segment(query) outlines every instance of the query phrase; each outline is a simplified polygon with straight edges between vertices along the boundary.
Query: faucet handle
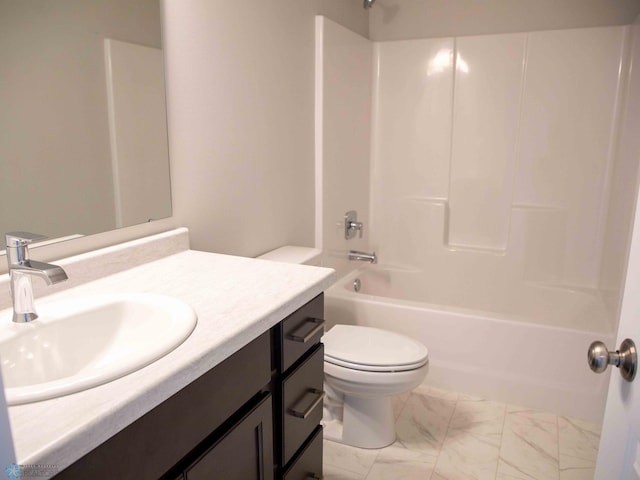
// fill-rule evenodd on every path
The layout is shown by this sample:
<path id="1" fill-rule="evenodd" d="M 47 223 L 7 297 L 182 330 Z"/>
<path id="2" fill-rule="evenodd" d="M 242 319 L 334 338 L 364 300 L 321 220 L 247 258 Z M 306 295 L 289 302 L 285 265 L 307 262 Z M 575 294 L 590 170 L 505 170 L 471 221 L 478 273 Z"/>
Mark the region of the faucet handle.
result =
<path id="1" fill-rule="evenodd" d="M 47 237 L 43 235 L 20 231 L 13 232 L 5 233 L 6 255 L 10 270 L 12 266 L 21 264 L 29 259 L 28 245 L 33 242 L 46 239 Z"/>
<path id="2" fill-rule="evenodd" d="M 6 247 L 22 247 L 26 246 L 31 243 L 47 239 L 48 237 L 44 235 L 36 234 L 28 232 L 18 231 L 13 232 L 9 232 L 5 234 L 5 239 Z"/>
<path id="3" fill-rule="evenodd" d="M 357 232 L 359 232 L 359 238 L 362 238 L 364 226 L 362 222 L 357 221 L 357 211 L 347 211 L 344 218 L 345 239 L 350 240 L 348 239 L 354 238 Z"/>

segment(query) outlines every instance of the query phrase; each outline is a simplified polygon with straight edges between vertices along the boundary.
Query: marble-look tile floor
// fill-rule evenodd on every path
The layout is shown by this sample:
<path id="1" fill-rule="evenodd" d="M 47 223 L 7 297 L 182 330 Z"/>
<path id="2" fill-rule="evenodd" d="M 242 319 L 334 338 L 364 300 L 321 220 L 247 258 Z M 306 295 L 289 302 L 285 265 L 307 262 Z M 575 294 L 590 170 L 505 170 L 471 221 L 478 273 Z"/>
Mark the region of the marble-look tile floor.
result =
<path id="1" fill-rule="evenodd" d="M 324 440 L 324 480 L 331 480 L 530 480 L 564 480 L 593 479 L 600 433 L 600 425 L 507 404 L 421 386 L 409 394 L 394 399 L 397 438 L 394 444 L 379 450 L 360 449 Z"/>

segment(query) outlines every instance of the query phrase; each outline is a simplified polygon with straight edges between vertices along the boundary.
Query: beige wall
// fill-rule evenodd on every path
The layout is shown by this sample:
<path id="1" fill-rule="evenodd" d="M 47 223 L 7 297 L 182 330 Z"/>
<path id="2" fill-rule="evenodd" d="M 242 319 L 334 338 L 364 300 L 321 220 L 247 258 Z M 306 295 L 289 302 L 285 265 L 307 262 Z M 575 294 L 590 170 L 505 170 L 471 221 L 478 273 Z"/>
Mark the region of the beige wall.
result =
<path id="1" fill-rule="evenodd" d="M 170 151 L 174 215 L 180 223 L 190 229 L 192 248 L 253 257 L 284 244 L 312 246 L 314 242 L 314 20 L 317 9 L 330 11 L 346 23 L 353 23 L 355 10 L 313 0 L 286 0 L 277 2 L 190 0 L 164 0 L 164 6 Z M 360 4 L 357 0 L 349 0 L 352 5 Z"/>
<path id="2" fill-rule="evenodd" d="M 159 47 L 161 39 L 159 7 L 154 1 L 137 2 L 136 8 L 131 8 L 131 0 L 61 0 L 54 2 L 35 0 L 16 1 L 0 0 L 0 137 L 0 160 L 2 167 L 0 178 L 0 232 L 15 230 L 35 231 L 53 237 L 75 234 L 91 234 L 115 228 L 114 205 L 106 96 L 103 39 L 108 37 L 139 44 Z"/>
<path id="3" fill-rule="evenodd" d="M 290 0 L 273 7 L 265 2 L 234 1 L 230 2 L 161 0 L 170 14 L 164 15 L 163 24 L 170 48 L 165 60 L 171 85 L 169 93 L 171 158 L 174 217 L 33 249 L 33 258 L 48 261 L 125 241 L 183 225 L 191 229 L 194 248 L 253 256 L 282 244 L 314 245 L 313 159 L 314 17 L 319 12 L 356 31 L 368 28 L 368 20 L 360 0 Z M 1 0 L 9 6 L 16 7 L 17 2 Z M 116 32 L 113 38 L 122 38 L 122 32 Z M 6 264 L 0 264 L 0 272 L 6 271 Z M 221 84 L 230 88 L 216 90 Z M 214 125 L 224 126 L 216 132 Z M 9 29 L 0 29 L 5 36 Z M 135 26 L 134 18 L 127 24 Z"/>
<path id="4" fill-rule="evenodd" d="M 316 11 L 318 15 L 322 15 L 360 35 L 368 38 L 369 34 L 369 18 L 368 11 L 364 9 L 362 0 L 317 0 Z"/>
<path id="5" fill-rule="evenodd" d="M 435 37 L 473 35 L 495 33 L 503 33 L 611 25 L 622 25 L 632 23 L 640 11 L 640 2 L 635 0 L 477 0 L 377 0 L 370 12 L 370 38 L 378 41 Z"/>
<path id="6" fill-rule="evenodd" d="M 284 244 L 313 245 L 313 174 L 314 2 L 310 0 L 289 0 L 277 2 L 190 0 L 166 0 L 164 4 L 169 138 L 174 216 L 191 231 L 191 245 L 194 249 L 249 256 L 254 256 Z"/>

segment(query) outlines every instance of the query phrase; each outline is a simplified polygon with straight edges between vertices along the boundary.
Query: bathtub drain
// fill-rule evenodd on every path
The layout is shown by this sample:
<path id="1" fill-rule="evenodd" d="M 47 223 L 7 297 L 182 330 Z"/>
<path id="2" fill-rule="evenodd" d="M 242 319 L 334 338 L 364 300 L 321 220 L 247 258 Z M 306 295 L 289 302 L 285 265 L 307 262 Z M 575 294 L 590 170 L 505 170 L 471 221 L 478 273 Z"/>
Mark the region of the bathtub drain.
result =
<path id="1" fill-rule="evenodd" d="M 353 283 L 353 285 L 355 292 L 359 292 L 361 288 L 361 282 L 359 278 L 356 278 Z"/>

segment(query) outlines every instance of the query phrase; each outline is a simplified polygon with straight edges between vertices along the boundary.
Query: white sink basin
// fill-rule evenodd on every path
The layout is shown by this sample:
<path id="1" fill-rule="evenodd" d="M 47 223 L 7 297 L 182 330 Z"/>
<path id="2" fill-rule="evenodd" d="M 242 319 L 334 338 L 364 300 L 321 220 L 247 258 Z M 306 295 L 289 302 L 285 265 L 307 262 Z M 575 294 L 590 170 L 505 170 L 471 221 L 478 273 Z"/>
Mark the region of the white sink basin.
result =
<path id="1" fill-rule="evenodd" d="M 49 303 L 41 303 L 38 307 L 39 319 L 25 324 L 12 323 L 10 312 L 0 320 L 0 355 L 2 375 L 8 404 L 15 405 L 53 398 L 87 389 L 113 380 L 146 366 L 173 350 L 189 336 L 196 324 L 196 313 L 190 306 L 173 298 L 149 294 L 126 294 L 91 296 Z"/>

